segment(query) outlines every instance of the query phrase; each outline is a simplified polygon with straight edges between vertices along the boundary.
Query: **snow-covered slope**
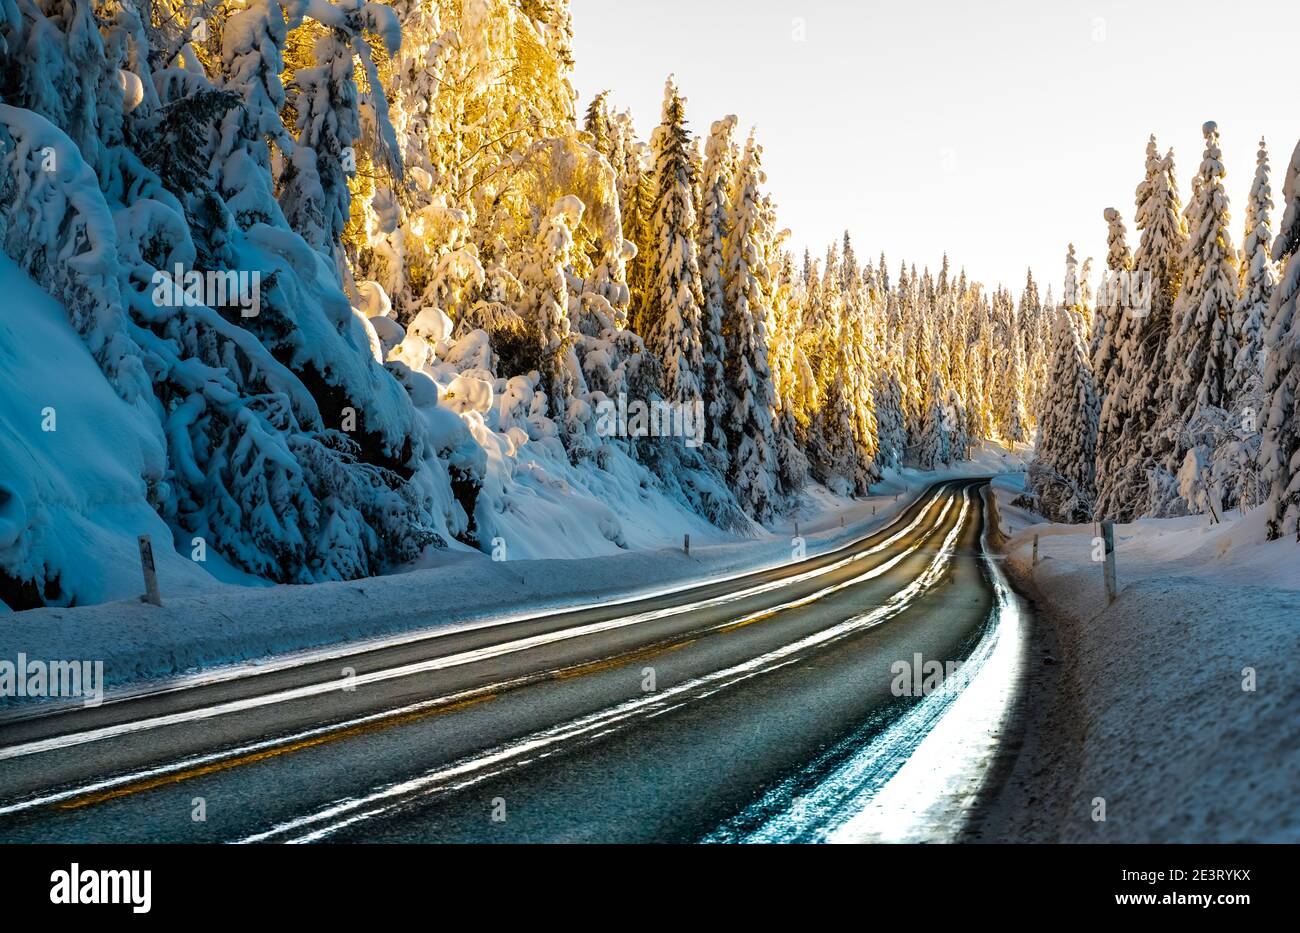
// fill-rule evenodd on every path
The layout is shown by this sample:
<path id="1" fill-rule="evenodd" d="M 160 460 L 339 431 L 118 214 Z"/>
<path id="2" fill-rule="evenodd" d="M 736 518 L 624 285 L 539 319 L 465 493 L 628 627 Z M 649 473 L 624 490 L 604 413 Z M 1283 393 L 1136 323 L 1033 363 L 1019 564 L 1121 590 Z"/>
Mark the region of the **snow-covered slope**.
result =
<path id="1" fill-rule="evenodd" d="M 151 503 L 160 495 L 143 477 L 166 475 L 168 460 L 164 430 L 147 404 L 130 405 L 116 394 L 68 320 L 67 311 L 6 257 L 0 254 L 0 289 L 6 310 L 0 314 L 0 556 L 0 603 L 84 604 L 133 598 L 143 589 L 136 537 L 148 533 L 153 541 L 162 591 L 171 598 L 217 590 L 221 582 L 266 586 L 267 582 L 234 568 L 211 548 L 196 562 L 191 538 L 170 529 Z M 594 463 L 574 467 L 543 418 L 523 426 L 502 426 L 520 406 L 526 414 L 533 395 L 527 381 L 461 374 L 454 366 L 406 376 L 430 442 L 478 459 L 483 483 L 477 517 L 485 548 L 508 560 L 585 557 L 677 545 L 687 533 L 699 546 L 732 538 L 669 496 L 645 468 L 625 456 L 610 457 L 599 470 Z M 414 564 L 433 568 L 449 561 L 448 551 L 430 547 Z M 39 595 L 24 589 L 31 580 L 47 581 Z M 451 550 L 472 550 L 453 541 Z"/>
<path id="2" fill-rule="evenodd" d="M 1212 526 L 1206 516 L 1141 521 L 1115 528 L 1119 599 L 1107 607 L 1101 566 L 1092 560 L 1094 525 L 1028 524 L 1034 517 L 1009 505 L 1017 490 L 1004 486 L 999 495 L 1003 524 L 1010 527 L 1009 566 L 1051 614 L 1062 653 L 1062 687 L 1054 700 L 1061 731 L 1031 739 L 1024 794 L 1040 800 L 1038 816 L 1022 814 L 1021 820 L 1045 820 L 1044 788 L 1056 782 L 1065 789 L 1060 825 L 1037 826 L 1040 839 L 1073 842 L 1300 842 L 1300 817 L 1294 805 L 1295 777 L 1300 761 L 1300 581 L 1300 547 L 1295 542 L 1267 541 L 1263 508 Z M 1105 800 L 1105 821 L 1093 819 L 1097 797 Z M 1040 563 L 1032 565 L 1033 536 L 1039 536 Z"/>
<path id="3" fill-rule="evenodd" d="M 45 579 L 44 597 L 48 602 L 119 600 L 143 591 L 136 536 L 147 533 L 158 546 L 155 551 L 161 581 L 168 590 L 182 595 L 211 587 L 216 578 L 173 550 L 170 531 L 149 502 L 144 476 L 161 474 L 165 447 L 160 427 L 147 410 L 126 404 L 111 388 L 88 350 L 69 325 L 63 308 L 16 267 L 12 260 L 0 253 L 0 364 L 0 569 L 0 601 L 31 602 L 21 594 L 19 580 Z M 238 577 L 215 556 L 207 569 L 232 580 Z"/>

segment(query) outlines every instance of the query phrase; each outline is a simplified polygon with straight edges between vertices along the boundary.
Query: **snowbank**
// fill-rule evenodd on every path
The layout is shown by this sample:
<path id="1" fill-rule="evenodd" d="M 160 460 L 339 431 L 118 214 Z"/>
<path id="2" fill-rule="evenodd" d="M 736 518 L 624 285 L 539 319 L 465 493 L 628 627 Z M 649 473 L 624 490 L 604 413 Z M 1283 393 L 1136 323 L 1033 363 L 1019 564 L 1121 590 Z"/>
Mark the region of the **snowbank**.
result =
<path id="1" fill-rule="evenodd" d="M 1034 517 L 1010 505 L 1015 484 L 997 485 L 1010 571 L 1037 600 L 1048 631 L 1036 648 L 1047 686 L 1032 701 L 1046 704 L 1030 725 L 1024 752 L 999 803 L 1008 824 L 990 831 L 1038 841 L 1087 842 L 1300 842 L 1300 813 L 1295 806 L 1300 765 L 1300 567 L 1300 545 L 1265 541 L 1263 509 L 1211 526 L 1205 517 L 1140 521 L 1115 528 L 1119 599 L 1107 608 L 1101 566 L 1092 560 L 1094 526 L 1030 525 Z M 1040 560 L 1032 566 L 1033 536 L 1039 536 Z M 1093 819 L 1104 799 L 1105 821 Z"/>

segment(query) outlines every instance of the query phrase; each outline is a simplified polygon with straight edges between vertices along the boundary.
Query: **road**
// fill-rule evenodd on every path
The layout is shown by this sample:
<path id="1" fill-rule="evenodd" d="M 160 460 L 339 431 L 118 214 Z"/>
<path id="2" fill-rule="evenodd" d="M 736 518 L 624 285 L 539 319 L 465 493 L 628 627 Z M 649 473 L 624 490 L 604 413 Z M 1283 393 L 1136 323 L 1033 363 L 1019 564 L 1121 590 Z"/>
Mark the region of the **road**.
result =
<path id="1" fill-rule="evenodd" d="M 982 551 L 984 480 L 954 480 L 932 486 L 888 525 L 851 544 L 784 566 L 651 597 L 612 601 L 501 624 L 428 631 L 405 641 L 338 657 L 298 660 L 49 714 L 0 720 L 0 841 L 229 842 L 393 841 L 408 842 L 667 842 L 819 839 L 851 815 L 844 807 L 898 769 L 899 762 L 848 767 L 917 709 L 918 698 L 894 695 L 894 662 L 923 658 L 960 662 L 985 642 L 998 617 L 990 564 Z M 577 561 L 557 565 L 581 573 Z"/>

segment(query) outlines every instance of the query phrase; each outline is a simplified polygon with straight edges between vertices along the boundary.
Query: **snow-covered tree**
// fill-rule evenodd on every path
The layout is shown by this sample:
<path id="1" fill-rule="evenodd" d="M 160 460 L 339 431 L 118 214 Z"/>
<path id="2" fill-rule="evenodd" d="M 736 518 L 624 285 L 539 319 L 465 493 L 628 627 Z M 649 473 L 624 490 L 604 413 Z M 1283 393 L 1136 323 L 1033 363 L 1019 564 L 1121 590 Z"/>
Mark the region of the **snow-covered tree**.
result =
<path id="1" fill-rule="evenodd" d="M 1098 407 L 1095 385 L 1078 320 L 1073 312 L 1063 309 L 1056 316 L 1052 363 L 1039 414 L 1039 431 L 1035 457 L 1030 469 L 1029 488 L 1043 514 L 1060 521 L 1082 522 L 1092 517 L 1095 497 L 1095 465 Z"/>
<path id="2" fill-rule="evenodd" d="M 736 172 L 730 206 L 733 228 L 727 240 L 724 261 L 726 294 L 723 330 L 726 341 L 727 385 L 732 398 L 726 426 L 730 458 L 729 478 L 739 500 L 760 523 L 771 520 L 779 504 L 776 489 L 777 460 L 774 426 L 776 400 L 769 359 L 768 314 L 772 287 L 766 254 L 766 241 L 771 233 L 766 227 L 760 187 L 764 177 L 761 168 L 761 149 L 751 136 Z"/>
<path id="3" fill-rule="evenodd" d="M 1224 406 L 1228 362 L 1233 356 L 1229 326 L 1236 299 L 1239 274 L 1229 226 L 1228 199 L 1222 182 L 1226 174 L 1222 161 L 1217 125 L 1209 121 L 1203 128 L 1207 146 L 1194 189 L 1196 193 L 1187 211 L 1190 236 L 1185 248 L 1183 286 L 1173 310 L 1170 341 L 1165 352 L 1165 369 L 1170 375 L 1168 412 L 1174 419 L 1187 423 L 1199 408 Z M 1180 456 L 1183 448 L 1174 447 Z"/>
<path id="4" fill-rule="evenodd" d="M 1226 397 L 1233 408 L 1238 408 L 1241 401 L 1263 378 L 1263 338 L 1269 316 L 1269 305 L 1277 280 L 1277 268 L 1271 253 L 1274 236 L 1271 217 L 1273 209 L 1268 153 L 1265 141 L 1261 138 L 1257 155 L 1257 165 L 1246 208 L 1245 234 L 1240 256 L 1241 285 L 1232 320 L 1236 351 L 1226 387 Z"/>
<path id="5" fill-rule="evenodd" d="M 799 442 L 799 433 L 806 425 L 816 383 L 797 338 L 800 327 L 801 307 L 799 292 L 802 284 L 789 251 L 780 251 L 774 260 L 777 265 L 776 287 L 772 297 L 772 330 L 770 336 L 770 356 L 776 405 L 775 435 L 778 491 L 785 502 L 793 501 L 806 482 L 808 471 L 807 458 Z"/>
<path id="6" fill-rule="evenodd" d="M 1127 469 L 1121 439 L 1128 411 L 1125 388 L 1135 376 L 1130 370 L 1140 356 L 1141 348 L 1134 340 L 1140 326 L 1139 310 L 1134 304 L 1135 279 L 1133 275 L 1134 260 L 1127 244 L 1127 234 L 1119 211 L 1108 207 L 1103 213 L 1108 225 L 1107 274 L 1099 301 L 1104 332 L 1092 361 L 1098 394 L 1099 410 L 1097 462 L 1098 509 L 1100 514 L 1107 514 L 1116 480 Z"/>
<path id="7" fill-rule="evenodd" d="M 1093 369 L 1103 396 L 1109 391 L 1111 368 L 1117 364 L 1120 350 L 1125 340 L 1129 317 L 1126 313 L 1126 298 L 1130 285 L 1130 274 L 1133 268 L 1133 258 L 1127 243 L 1127 235 L 1120 212 L 1113 208 L 1107 208 L 1103 213 L 1108 226 L 1108 245 L 1107 268 L 1098 297 L 1098 318 L 1096 342 L 1097 349 L 1092 358 Z"/>
<path id="8" fill-rule="evenodd" d="M 653 279 L 649 284 L 639 330 L 648 336 L 649 347 L 660 358 L 664 371 L 664 395 L 671 402 L 684 405 L 703 400 L 703 357 L 701 315 L 703 298 L 696 254 L 697 223 L 694 196 L 696 181 L 692 164 L 690 135 L 686 128 L 685 103 L 671 76 L 666 83 L 661 123 L 652 136 L 654 164 L 654 196 L 650 227 Z"/>
<path id="9" fill-rule="evenodd" d="M 1270 538 L 1300 538 L 1300 315 L 1296 312 L 1300 298 L 1300 146 L 1298 142 L 1283 182 L 1283 194 L 1286 204 L 1283 220 L 1273 247 L 1273 258 L 1281 267 L 1282 271 L 1270 303 L 1269 326 L 1264 339 L 1268 354 L 1265 382 L 1268 403 L 1261 454 L 1261 466 L 1270 483 L 1268 503 L 1268 534 Z"/>
<path id="10" fill-rule="evenodd" d="M 1119 355 L 1123 382 L 1111 393 L 1123 406 L 1108 415 L 1108 424 L 1117 418 L 1121 422 L 1119 439 L 1107 445 L 1097 513 L 1125 522 L 1149 510 L 1153 480 L 1157 489 L 1165 487 L 1164 467 L 1157 460 L 1157 422 L 1170 407 L 1165 373 L 1166 347 L 1170 337 L 1170 312 L 1182 285 L 1184 246 L 1188 239 L 1176 182 L 1172 150 L 1161 158 L 1153 136 L 1147 144 L 1145 177 L 1136 189 L 1136 219 L 1141 238 L 1134 256 L 1136 299 L 1130 291 L 1131 320 Z"/>
<path id="11" fill-rule="evenodd" d="M 946 398 L 940 377 L 937 371 L 931 374 L 929 386 L 925 395 L 923 416 L 913 445 L 915 462 L 918 468 L 924 470 L 934 470 L 951 460 L 948 427 L 949 422 L 945 410 Z"/>
<path id="12" fill-rule="evenodd" d="M 574 352 L 574 339 L 569 318 L 570 297 L 566 275 L 573 245 L 572 229 L 580 223 L 584 208 L 577 197 L 567 196 L 558 200 L 543 219 L 537 236 L 534 256 L 520 277 L 525 289 L 523 311 L 536 329 L 540 343 L 540 370 L 549 405 L 549 415 L 560 427 L 567 446 L 573 452 L 578 440 L 578 426 L 574 424 L 570 412 L 575 397 L 585 389 Z"/>
<path id="13" fill-rule="evenodd" d="M 713 123 L 706 146 L 702 185 L 703 197 L 700 210 L 699 259 L 703 298 L 702 317 L 703 394 L 709 442 L 724 458 L 728 450 L 725 428 L 730 404 L 726 380 L 726 345 L 723 332 L 723 323 L 726 312 L 726 283 L 724 271 L 724 246 L 730 233 L 732 188 L 737 159 L 733 134 L 738 119 L 732 115 Z"/>

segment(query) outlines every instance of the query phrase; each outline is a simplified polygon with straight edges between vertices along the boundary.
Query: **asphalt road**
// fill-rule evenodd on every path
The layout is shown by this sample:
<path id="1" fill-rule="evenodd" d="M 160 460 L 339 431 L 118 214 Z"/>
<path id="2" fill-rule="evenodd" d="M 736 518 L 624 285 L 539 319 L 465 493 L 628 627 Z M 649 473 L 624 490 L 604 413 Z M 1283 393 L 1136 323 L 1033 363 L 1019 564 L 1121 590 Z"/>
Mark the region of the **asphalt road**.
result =
<path id="1" fill-rule="evenodd" d="M 958 662 L 967 657 L 991 623 L 994 595 L 981 549 L 983 479 L 936 483 L 890 524 L 853 544 L 785 566 L 651 598 L 617 601 L 501 624 L 437 631 L 355 654 L 240 670 L 240 675 L 110 700 L 100 707 L 0 719 L 0 842 L 299 842 L 308 841 L 529 842 L 538 841 L 675 842 L 740 839 L 765 825 L 767 810 L 788 809 L 801 787 L 869 742 L 917 701 L 891 691 L 891 664 L 916 657 Z M 845 815 L 819 811 L 782 824 L 783 839 L 815 838 L 818 827 Z M 580 572 L 580 562 L 565 562 L 563 572 Z"/>

